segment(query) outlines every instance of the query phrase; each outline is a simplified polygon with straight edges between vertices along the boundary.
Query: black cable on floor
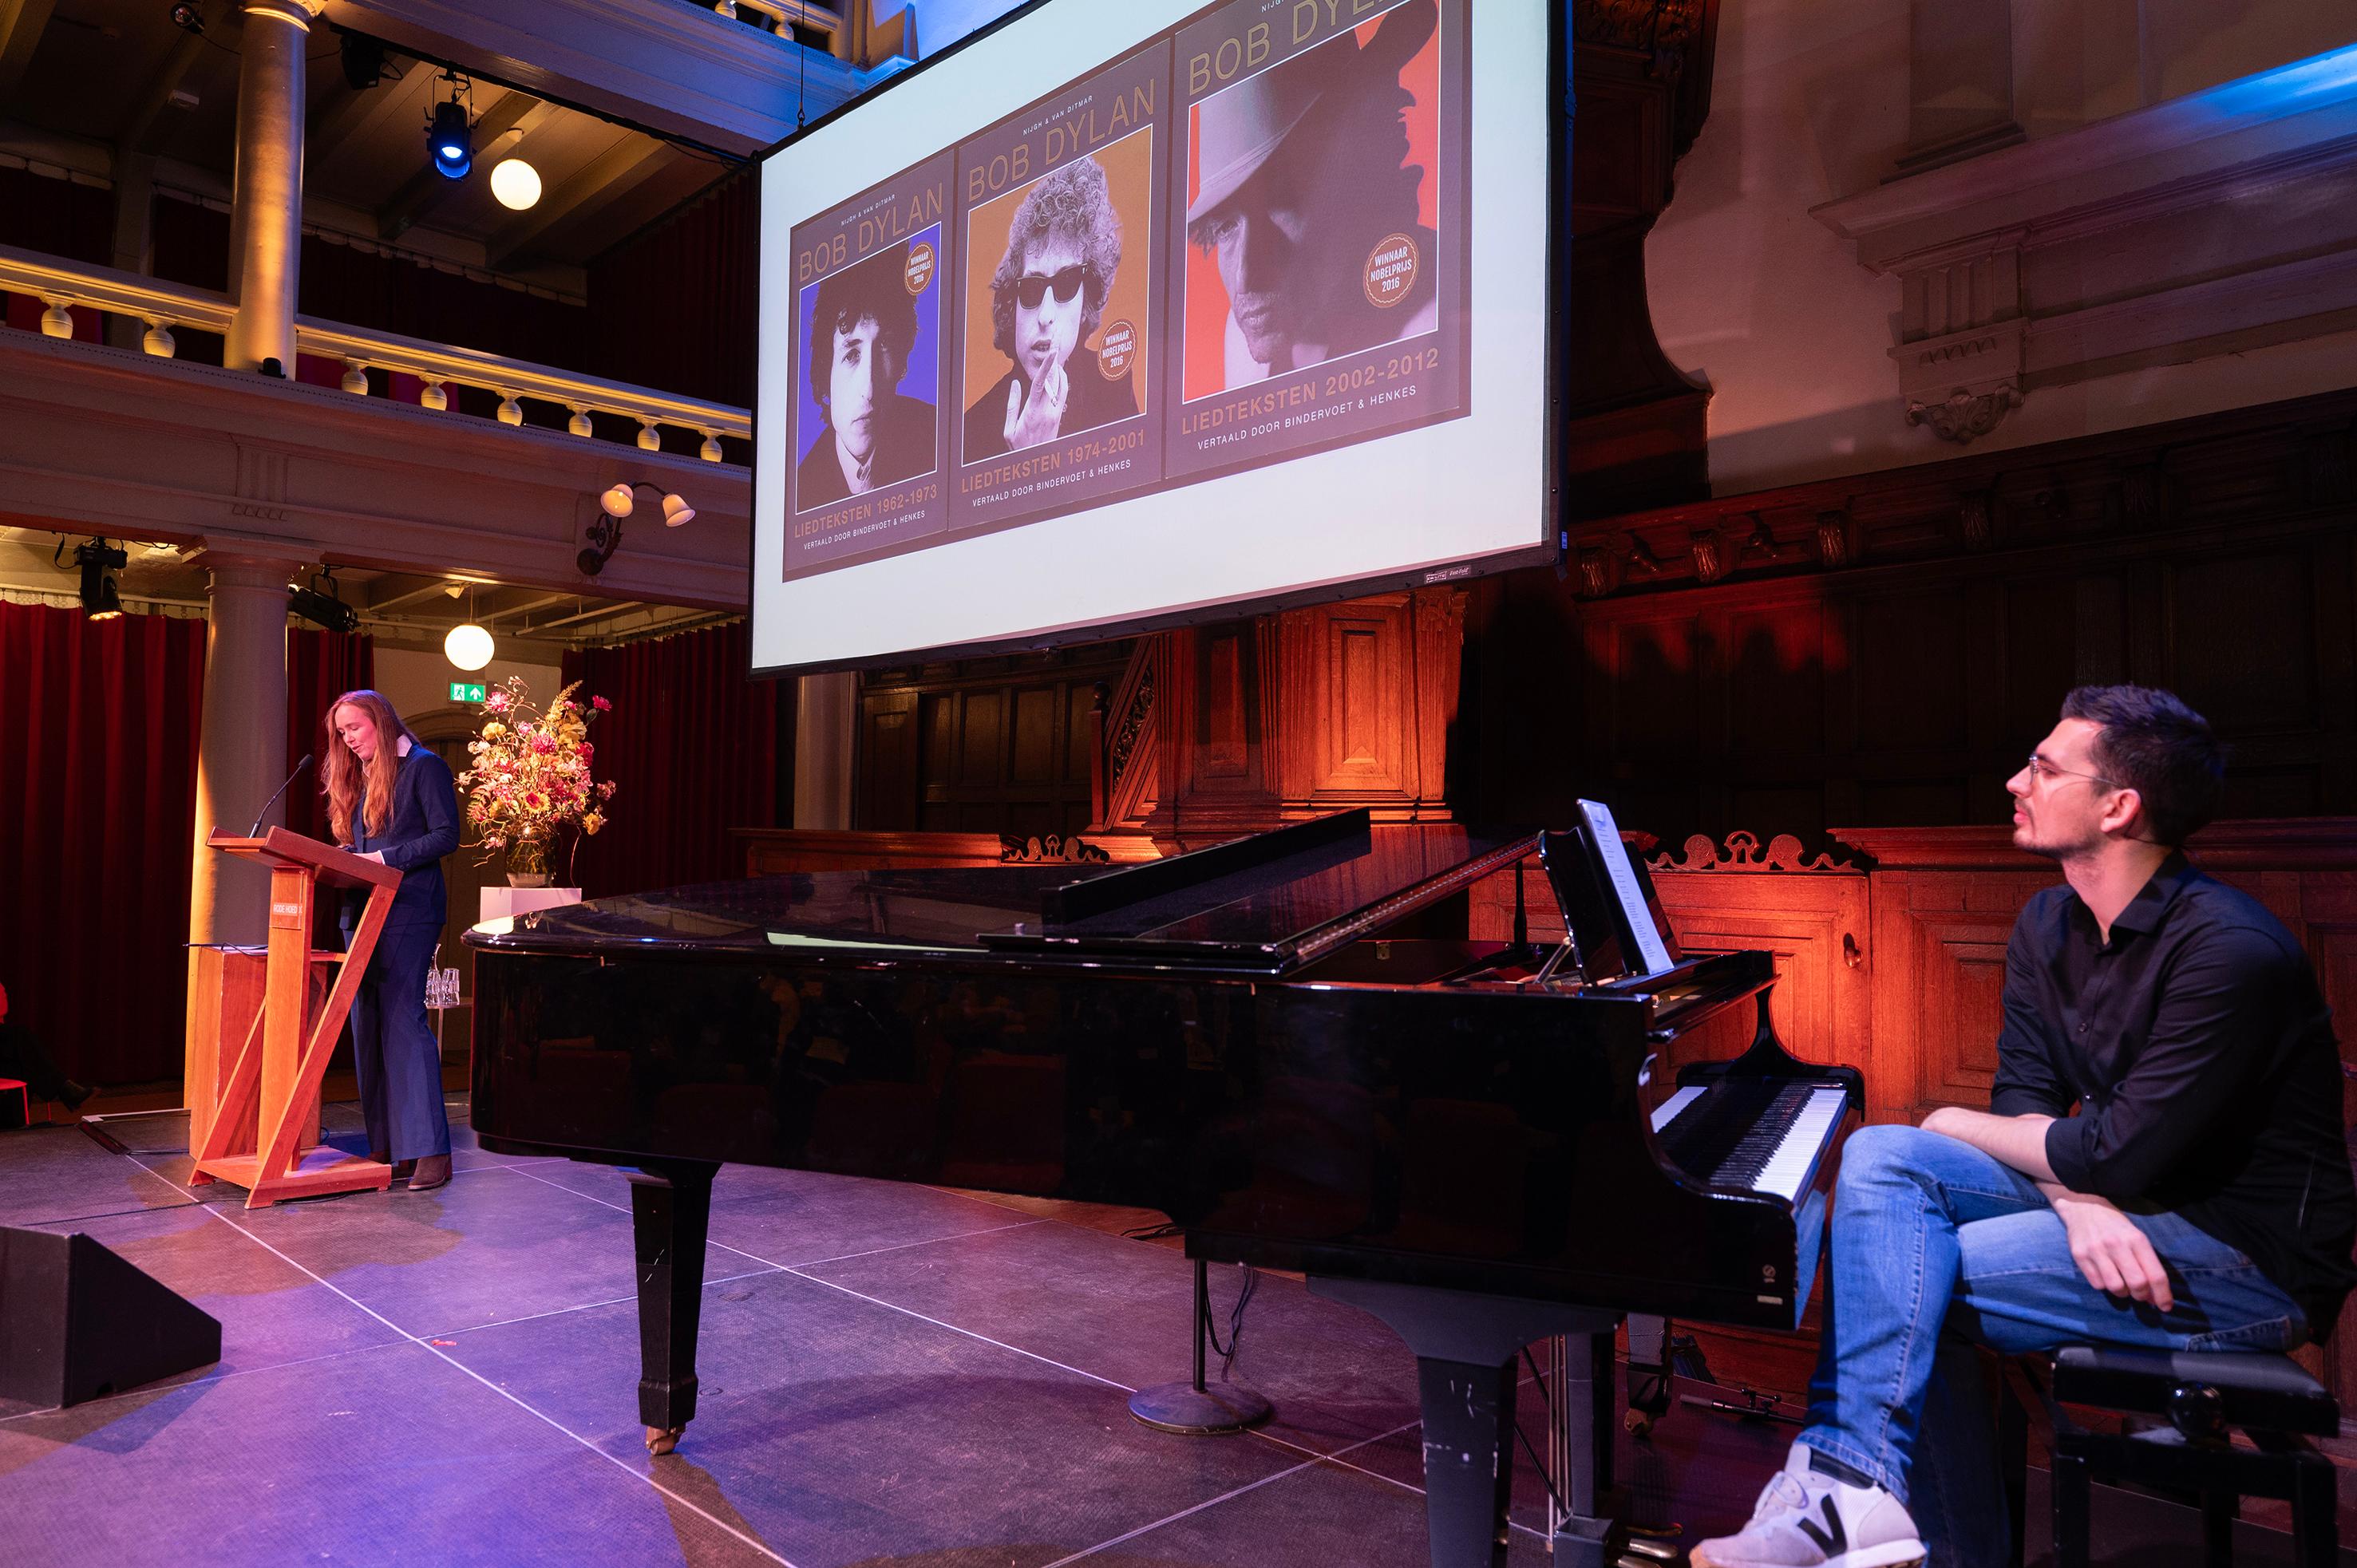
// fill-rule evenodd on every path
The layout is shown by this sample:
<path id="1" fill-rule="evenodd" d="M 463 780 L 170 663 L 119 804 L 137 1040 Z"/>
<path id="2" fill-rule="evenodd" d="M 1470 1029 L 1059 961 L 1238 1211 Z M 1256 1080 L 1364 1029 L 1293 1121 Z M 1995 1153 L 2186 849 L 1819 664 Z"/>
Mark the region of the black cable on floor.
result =
<path id="1" fill-rule="evenodd" d="M 1257 1270 L 1245 1267 L 1245 1278 L 1229 1315 L 1228 1341 L 1224 1348 L 1221 1343 L 1217 1330 L 1210 1317 L 1208 1305 L 1202 1328 L 1208 1336 L 1211 1349 L 1222 1358 L 1221 1380 L 1229 1380 L 1240 1343 L 1241 1333 L 1247 1306 L 1257 1290 L 1261 1276 Z"/>

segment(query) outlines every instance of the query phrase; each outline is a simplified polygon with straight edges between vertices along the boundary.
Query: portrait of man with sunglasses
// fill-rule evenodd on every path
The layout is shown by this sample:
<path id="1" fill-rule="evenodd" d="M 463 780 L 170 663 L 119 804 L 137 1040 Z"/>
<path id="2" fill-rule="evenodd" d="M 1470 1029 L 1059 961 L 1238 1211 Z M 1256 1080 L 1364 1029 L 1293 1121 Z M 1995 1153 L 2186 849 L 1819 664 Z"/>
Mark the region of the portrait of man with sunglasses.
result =
<path id="1" fill-rule="evenodd" d="M 1090 156 L 1058 166 L 1030 188 L 1016 210 L 1007 243 L 991 280 L 993 343 L 1012 368 L 967 408 L 962 458 L 966 464 L 1037 446 L 1135 415 L 1140 411 L 1128 372 L 1107 380 L 1088 340 L 1098 329 L 1122 260 L 1122 225 L 1103 167 Z"/>
<path id="2" fill-rule="evenodd" d="M 806 340 L 810 390 L 826 422 L 804 451 L 797 471 L 795 507 L 799 511 L 834 503 L 924 474 L 935 467 L 936 405 L 899 391 L 919 329 L 919 312 L 907 286 L 910 245 L 900 242 L 819 282 Z"/>

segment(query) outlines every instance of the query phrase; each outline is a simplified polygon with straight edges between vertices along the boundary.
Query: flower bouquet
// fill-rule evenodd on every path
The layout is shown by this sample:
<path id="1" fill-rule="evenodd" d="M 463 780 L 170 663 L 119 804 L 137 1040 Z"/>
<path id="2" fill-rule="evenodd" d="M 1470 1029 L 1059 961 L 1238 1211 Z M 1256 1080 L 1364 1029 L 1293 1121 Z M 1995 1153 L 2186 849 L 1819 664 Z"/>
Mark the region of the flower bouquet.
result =
<path id="1" fill-rule="evenodd" d="M 594 835 L 604 824 L 603 806 L 616 789 L 614 781 L 595 782 L 590 775 L 595 747 L 587 737 L 589 725 L 611 707 L 604 697 L 592 698 L 586 707 L 574 698 L 578 682 L 564 687 L 543 712 L 533 706 L 525 681 L 513 676 L 490 693 L 483 703 L 486 722 L 468 747 L 473 762 L 457 782 L 468 790 L 467 817 L 487 855 L 504 853 L 512 886 L 541 886 L 549 884 L 549 854 L 560 831 L 569 827 Z"/>

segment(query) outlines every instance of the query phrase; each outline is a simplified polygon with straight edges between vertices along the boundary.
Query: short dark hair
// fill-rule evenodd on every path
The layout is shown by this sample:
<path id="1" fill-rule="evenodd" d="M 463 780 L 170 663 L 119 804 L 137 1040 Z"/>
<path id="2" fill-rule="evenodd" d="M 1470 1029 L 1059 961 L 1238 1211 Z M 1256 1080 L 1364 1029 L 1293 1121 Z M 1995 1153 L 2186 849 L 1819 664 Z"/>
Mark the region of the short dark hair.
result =
<path id="1" fill-rule="evenodd" d="M 906 286 L 909 246 L 905 243 L 891 247 L 822 280 L 817 288 L 807 354 L 809 381 L 814 401 L 831 413 L 830 379 L 835 333 L 855 330 L 863 320 L 874 320 L 877 328 L 877 348 L 890 353 L 893 375 L 878 382 L 877 394 L 896 388 L 919 328 L 915 302 Z"/>
<path id="2" fill-rule="evenodd" d="M 2221 800 L 2224 777 L 2224 750 L 2205 718 L 2168 691 L 2129 684 L 2076 687 L 2064 699 L 2060 716 L 2092 723 L 2101 727 L 2091 746 L 2092 760 L 2108 783 L 2137 791 L 2154 842 L 2174 848 L 2213 819 Z"/>

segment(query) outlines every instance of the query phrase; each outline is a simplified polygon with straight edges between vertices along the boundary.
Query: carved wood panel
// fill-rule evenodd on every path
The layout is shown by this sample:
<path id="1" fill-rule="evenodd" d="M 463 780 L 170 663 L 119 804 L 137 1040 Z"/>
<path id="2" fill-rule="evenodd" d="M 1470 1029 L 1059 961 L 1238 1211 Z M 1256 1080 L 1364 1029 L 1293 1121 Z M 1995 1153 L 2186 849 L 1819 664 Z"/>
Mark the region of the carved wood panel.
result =
<path id="1" fill-rule="evenodd" d="M 1623 822 L 1675 838 L 1749 829 L 1813 838 L 1831 826 L 2003 823 L 2003 785 L 2074 683 L 2133 681 L 2174 687 L 2211 717 L 2234 749 L 2227 815 L 2245 819 L 2357 811 L 2357 504 L 2343 476 L 2357 416 L 2357 391 L 2156 426 L 1633 513 L 1575 526 L 1570 573 L 1522 572 L 1479 585 L 1468 666 L 1488 752 L 1454 804 L 1466 820 L 1562 823 L 1578 794 L 1606 799 Z M 1529 735 L 1533 692 L 1574 660 L 1577 692 L 1550 693 L 1550 717 L 1570 739 Z"/>
<path id="2" fill-rule="evenodd" d="M 979 660 L 871 675 L 863 680 L 855 821 L 861 831 L 1039 835 L 1074 833 L 1090 824 L 1092 730 L 1090 710 L 1098 682 L 1118 679 L 1127 660 L 1129 644 L 1083 647 L 1054 655 Z"/>
<path id="3" fill-rule="evenodd" d="M 1463 590 L 1436 589 L 1386 594 L 1261 618 L 1163 634 L 1154 670 L 1155 735 L 1161 785 L 1146 825 L 1167 845 L 1200 845 L 1349 807 L 1369 806 L 1381 820 L 1445 819 L 1449 813 L 1446 793 L 1457 708 L 1463 632 Z"/>

